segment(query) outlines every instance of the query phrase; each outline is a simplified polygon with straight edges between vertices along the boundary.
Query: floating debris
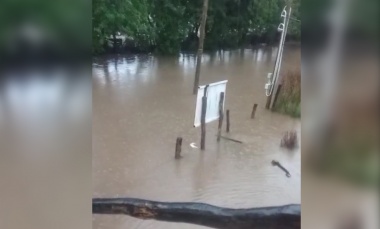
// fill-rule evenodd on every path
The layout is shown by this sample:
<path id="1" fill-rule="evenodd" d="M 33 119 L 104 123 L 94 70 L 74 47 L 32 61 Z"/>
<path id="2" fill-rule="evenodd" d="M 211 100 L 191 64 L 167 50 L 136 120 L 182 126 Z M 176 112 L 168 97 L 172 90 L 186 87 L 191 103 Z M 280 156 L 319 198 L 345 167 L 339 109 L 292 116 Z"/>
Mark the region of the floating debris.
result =
<path id="1" fill-rule="evenodd" d="M 298 139 L 297 136 L 297 132 L 295 131 L 287 131 L 284 135 L 281 141 L 281 142 L 280 146 L 283 147 L 290 149 L 292 149 L 296 147 Z"/>
<path id="2" fill-rule="evenodd" d="M 194 148 L 198 148 L 194 142 L 192 143 L 190 143 L 190 147 Z"/>

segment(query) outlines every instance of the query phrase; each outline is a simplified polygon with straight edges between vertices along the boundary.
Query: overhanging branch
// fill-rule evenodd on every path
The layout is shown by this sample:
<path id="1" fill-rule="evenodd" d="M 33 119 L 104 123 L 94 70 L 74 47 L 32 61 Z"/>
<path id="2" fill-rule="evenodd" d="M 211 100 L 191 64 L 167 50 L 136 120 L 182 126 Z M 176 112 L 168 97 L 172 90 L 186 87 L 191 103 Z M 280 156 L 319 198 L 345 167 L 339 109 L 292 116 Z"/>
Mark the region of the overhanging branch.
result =
<path id="1" fill-rule="evenodd" d="M 93 208 L 93 214 L 123 214 L 142 219 L 152 219 L 162 221 L 196 224 L 213 228 L 224 229 L 293 229 L 300 228 L 300 205 L 294 204 L 281 206 L 245 209 L 234 209 L 217 207 L 212 205 L 200 203 L 184 202 L 173 203 L 152 201 L 132 198 L 94 198 L 92 202 Z"/>

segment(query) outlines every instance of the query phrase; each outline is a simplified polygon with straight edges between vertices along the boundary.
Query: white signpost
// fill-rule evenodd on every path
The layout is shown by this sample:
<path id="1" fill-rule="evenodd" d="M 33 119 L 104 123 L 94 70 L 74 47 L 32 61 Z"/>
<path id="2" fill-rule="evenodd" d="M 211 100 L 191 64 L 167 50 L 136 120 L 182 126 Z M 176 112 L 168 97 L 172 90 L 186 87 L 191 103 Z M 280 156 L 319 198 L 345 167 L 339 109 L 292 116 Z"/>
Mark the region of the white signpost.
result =
<path id="1" fill-rule="evenodd" d="M 201 125 L 202 100 L 202 98 L 204 95 L 204 91 L 206 87 L 207 107 L 206 112 L 205 123 L 208 123 L 217 120 L 219 117 L 219 107 L 220 93 L 223 92 L 225 98 L 226 92 L 226 85 L 228 81 L 229 80 L 225 80 L 205 85 L 199 86 L 198 89 L 196 104 L 195 116 L 194 123 L 194 127 L 197 127 Z M 224 103 L 225 99 L 223 102 L 223 109 L 224 107 Z"/>

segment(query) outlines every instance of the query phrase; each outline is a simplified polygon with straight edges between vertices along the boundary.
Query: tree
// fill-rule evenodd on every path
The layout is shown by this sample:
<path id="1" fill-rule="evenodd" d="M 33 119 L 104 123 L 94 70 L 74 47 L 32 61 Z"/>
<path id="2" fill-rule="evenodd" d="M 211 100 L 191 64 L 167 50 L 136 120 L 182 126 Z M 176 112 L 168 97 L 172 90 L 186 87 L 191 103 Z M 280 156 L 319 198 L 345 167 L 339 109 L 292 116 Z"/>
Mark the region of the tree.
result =
<path id="1" fill-rule="evenodd" d="M 202 56 L 203 52 L 203 47 L 205 36 L 205 30 L 207 19 L 208 4 L 209 0 L 203 0 L 202 15 L 202 17 L 199 29 L 200 30 L 199 43 L 199 47 L 197 53 L 196 69 L 194 83 L 193 90 L 193 94 L 195 95 L 198 89 L 199 83 L 200 73 Z"/>
<path id="2" fill-rule="evenodd" d="M 128 37 L 139 50 L 146 51 L 148 47 L 153 46 L 157 52 L 164 54 L 176 54 L 183 48 L 191 48 L 195 51 L 198 44 L 198 31 L 201 21 L 203 0 L 93 0 L 93 50 L 99 52 L 116 32 L 120 32 Z M 252 43 L 261 42 L 272 43 L 276 38 L 278 25 L 281 21 L 280 14 L 285 4 L 285 0 L 211 0 L 208 5 L 208 12 L 205 31 L 204 49 L 236 48 Z M 289 34 L 299 38 L 300 32 L 299 14 L 300 0 L 293 0 L 292 19 L 289 30 Z"/>
<path id="3" fill-rule="evenodd" d="M 187 30 L 186 31 L 187 23 L 187 19 L 183 17 L 184 12 L 186 7 L 181 1 L 165 0 L 156 0 L 152 2 L 152 13 L 151 11 L 152 18 L 155 24 L 156 33 L 156 37 L 157 51 L 163 54 L 174 54 L 180 52 L 180 44 L 185 38 Z"/>
<path id="4" fill-rule="evenodd" d="M 114 39 L 117 32 L 119 32 L 132 38 L 137 38 L 139 44 L 143 45 L 151 40 L 153 24 L 150 22 L 149 11 L 149 0 L 93 0 L 93 50 L 96 52 L 102 51 L 105 45 L 112 35 Z"/>
<path id="5" fill-rule="evenodd" d="M 301 3 L 300 0 L 292 0 L 291 7 L 292 7 L 292 11 L 290 20 L 289 24 L 288 33 L 291 37 L 293 37 L 298 40 L 301 38 L 301 26 L 300 7 Z"/>

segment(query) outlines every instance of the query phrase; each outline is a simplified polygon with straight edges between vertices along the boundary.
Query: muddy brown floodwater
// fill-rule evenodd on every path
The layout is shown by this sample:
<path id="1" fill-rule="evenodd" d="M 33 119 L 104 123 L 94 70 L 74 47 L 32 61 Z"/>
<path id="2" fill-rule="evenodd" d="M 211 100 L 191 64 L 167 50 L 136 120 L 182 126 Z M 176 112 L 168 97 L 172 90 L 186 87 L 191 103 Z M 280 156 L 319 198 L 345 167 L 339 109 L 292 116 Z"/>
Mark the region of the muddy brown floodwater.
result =
<path id="1" fill-rule="evenodd" d="M 223 135 L 242 141 L 243 145 L 222 139 L 218 144 L 216 140 L 217 121 L 207 124 L 206 149 L 203 153 L 200 149 L 189 147 L 194 142 L 199 148 L 200 142 L 200 128 L 193 128 L 196 95 L 191 95 L 195 68 L 195 55 L 182 54 L 177 57 L 158 57 L 151 55 L 123 55 L 106 57 L 95 59 L 93 65 L 93 172 L 93 197 L 130 197 L 161 201 L 190 201 L 207 203 L 223 207 L 244 208 L 300 203 L 300 146 L 291 152 L 279 146 L 284 131 L 295 130 L 300 134 L 301 120 L 264 110 L 266 98 L 264 88 L 267 73 L 273 70 L 277 47 L 263 47 L 251 49 L 218 52 L 203 55 L 200 85 L 228 79 L 225 108 L 230 110 L 231 128 L 229 135 L 225 133 L 225 122 L 223 128 Z M 205 227 L 188 224 L 171 223 L 136 219 L 122 215 L 93 215 L 93 228 L 98 229 L 196 229 Z M 283 57 L 283 70 L 299 68 L 300 60 L 300 48 L 296 46 L 286 46 Z M 176 137 L 183 137 L 182 152 L 183 159 L 174 160 Z M 286 177 L 283 171 L 271 165 L 273 159 L 279 161 L 291 174 L 290 178 Z M 250 119 L 251 111 L 254 103 L 258 103 L 255 119 Z"/>

